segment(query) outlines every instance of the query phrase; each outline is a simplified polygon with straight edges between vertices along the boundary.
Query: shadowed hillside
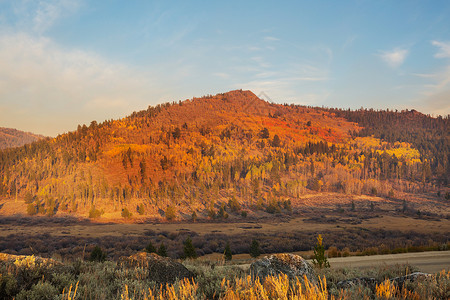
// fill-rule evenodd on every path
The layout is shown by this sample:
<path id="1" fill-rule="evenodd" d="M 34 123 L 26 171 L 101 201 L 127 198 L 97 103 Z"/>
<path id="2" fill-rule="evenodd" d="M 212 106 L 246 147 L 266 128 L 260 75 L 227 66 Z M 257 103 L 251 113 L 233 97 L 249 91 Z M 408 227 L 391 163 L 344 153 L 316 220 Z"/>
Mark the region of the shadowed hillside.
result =
<path id="1" fill-rule="evenodd" d="M 49 140 L 44 140 L 15 149 L 8 149 L 0 153 L 0 193 L 4 203 L 1 214 L 16 212 L 51 215 L 67 213 L 104 219 L 145 217 L 188 220 L 199 218 L 216 218 L 241 217 L 253 212 L 262 211 L 269 213 L 290 212 L 302 196 L 309 193 L 334 192 L 349 194 L 367 194 L 393 198 L 397 193 L 436 190 L 435 184 L 438 177 L 430 165 L 431 156 L 424 156 L 411 141 L 384 139 L 376 133 L 372 136 L 363 133 L 368 124 L 338 111 L 291 105 L 272 104 L 257 98 L 252 92 L 239 90 L 217 95 L 158 105 L 119 120 L 106 121 L 100 124 L 94 121 L 88 126 L 80 124 L 76 130 Z M 448 171 L 448 161 L 443 161 L 444 172 Z M 431 119 L 439 124 L 449 119 Z M 448 137 L 445 143 L 448 154 Z M 16 202 L 11 210 L 13 198 Z"/>
<path id="2" fill-rule="evenodd" d="M 18 130 L 9 128 L 4 128 L 0 127 L 0 149 L 3 149 L 24 146 L 22 145 L 29 144 L 38 140 L 44 138 L 44 136 Z"/>

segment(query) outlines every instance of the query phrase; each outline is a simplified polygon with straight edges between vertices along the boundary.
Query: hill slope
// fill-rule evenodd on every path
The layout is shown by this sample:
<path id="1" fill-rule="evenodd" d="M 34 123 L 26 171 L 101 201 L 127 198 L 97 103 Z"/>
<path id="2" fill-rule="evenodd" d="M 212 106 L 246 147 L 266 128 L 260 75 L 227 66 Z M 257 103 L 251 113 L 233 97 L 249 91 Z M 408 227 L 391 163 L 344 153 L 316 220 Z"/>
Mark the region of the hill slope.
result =
<path id="1" fill-rule="evenodd" d="M 0 127 L 0 149 L 12 148 L 13 147 L 19 147 L 36 141 L 40 139 L 44 138 L 44 136 L 35 134 L 29 132 L 25 132 L 10 128 L 6 128 Z"/>
<path id="2" fill-rule="evenodd" d="M 0 153 L 0 195 L 10 204 L 12 199 L 24 199 L 22 206 L 15 204 L 16 210 L 30 214 L 41 213 L 49 215 L 65 213 L 104 218 L 137 217 L 159 217 L 189 219 L 194 216 L 207 218 L 237 216 L 244 210 L 248 212 L 262 210 L 269 212 L 290 211 L 293 204 L 306 193 L 325 191 L 359 194 L 363 193 L 390 196 L 397 190 L 415 192 L 436 178 L 427 172 L 427 160 L 408 142 L 387 142 L 375 137 L 357 136 L 362 127 L 341 117 L 336 111 L 290 105 L 271 104 L 256 97 L 252 92 L 239 90 L 217 95 L 158 105 L 133 114 L 123 119 L 79 126 L 76 131 Z M 0 213 L 9 213 L 5 205 Z"/>

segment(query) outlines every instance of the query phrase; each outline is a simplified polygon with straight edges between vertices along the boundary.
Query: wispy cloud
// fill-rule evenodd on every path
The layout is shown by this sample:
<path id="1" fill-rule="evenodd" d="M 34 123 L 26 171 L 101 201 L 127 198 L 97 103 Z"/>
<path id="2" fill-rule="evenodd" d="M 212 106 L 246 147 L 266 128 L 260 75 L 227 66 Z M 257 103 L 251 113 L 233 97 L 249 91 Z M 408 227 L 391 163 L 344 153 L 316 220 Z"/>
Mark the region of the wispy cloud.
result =
<path id="1" fill-rule="evenodd" d="M 432 41 L 432 45 L 437 47 L 439 48 L 439 52 L 437 52 L 434 56 L 437 58 L 450 58 L 450 42 L 446 42 Z"/>
<path id="2" fill-rule="evenodd" d="M 79 6 L 79 2 L 75 0 L 48 0 L 46 1 L 40 1 L 34 15 L 34 29 L 38 32 L 43 32 L 52 27 L 54 23 L 63 17 L 74 12 Z"/>
<path id="3" fill-rule="evenodd" d="M 42 0 L 38 1 L 20 0 L 12 1 L 11 5 L 15 20 L 11 25 L 17 30 L 29 32 L 35 34 L 44 34 L 49 29 L 57 24 L 58 21 L 76 12 L 80 8 L 82 0 Z"/>
<path id="4" fill-rule="evenodd" d="M 230 76 L 228 73 L 221 72 L 217 72 L 212 74 L 215 76 L 223 79 L 227 79 L 231 77 Z"/>
<path id="5" fill-rule="evenodd" d="M 424 78 L 432 78 L 436 77 L 436 74 L 432 74 L 416 73 L 411 74 L 417 77 Z"/>
<path id="6" fill-rule="evenodd" d="M 403 64 L 409 52 L 409 50 L 396 48 L 395 50 L 389 51 L 381 52 L 380 56 L 384 62 L 385 61 L 390 67 L 394 68 L 398 67 Z"/>
<path id="7" fill-rule="evenodd" d="M 266 41 L 278 41 L 281 39 L 271 36 L 265 36 L 264 39 Z"/>
<path id="8" fill-rule="evenodd" d="M 41 133 L 54 135 L 62 130 L 71 130 L 80 122 L 88 122 L 93 119 L 106 119 L 123 116 L 138 107 L 145 107 L 149 104 L 149 100 L 160 92 L 156 76 L 128 66 L 110 62 L 94 54 L 76 50 L 68 50 L 60 47 L 47 38 L 40 37 L 36 38 L 23 33 L 0 37 L 0 104 L 3 108 L 0 115 L 3 125 L 13 126 L 20 120 L 15 120 L 11 111 L 17 109 L 19 102 L 22 109 L 23 123 L 38 124 L 43 117 L 47 118 L 52 111 L 66 118 L 64 125 L 55 121 Z M 73 120 L 72 124 L 67 120 Z"/>

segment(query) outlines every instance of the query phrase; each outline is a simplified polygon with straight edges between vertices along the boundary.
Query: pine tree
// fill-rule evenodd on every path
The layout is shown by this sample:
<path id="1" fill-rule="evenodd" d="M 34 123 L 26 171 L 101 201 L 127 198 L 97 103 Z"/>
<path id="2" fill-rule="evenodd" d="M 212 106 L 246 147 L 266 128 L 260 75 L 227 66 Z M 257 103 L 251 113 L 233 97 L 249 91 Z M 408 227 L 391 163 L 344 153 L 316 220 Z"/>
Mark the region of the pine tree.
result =
<path id="1" fill-rule="evenodd" d="M 156 253 L 157 250 L 156 249 L 152 243 L 151 240 L 147 246 L 146 245 L 145 251 L 149 253 Z"/>
<path id="2" fill-rule="evenodd" d="M 95 247 L 91 253 L 90 256 L 89 260 L 92 261 L 96 261 L 101 262 L 105 261 L 106 257 L 106 252 L 105 254 L 99 246 L 95 246 Z"/>
<path id="3" fill-rule="evenodd" d="M 261 253 L 260 254 L 260 249 L 259 242 L 256 240 L 252 240 L 252 242 L 250 248 L 250 253 L 251 257 L 255 258 L 259 256 Z"/>
<path id="4" fill-rule="evenodd" d="M 159 248 L 157 252 L 158 255 L 163 257 L 167 257 L 168 256 L 166 246 L 165 247 L 164 243 L 161 243 Z"/>
<path id="5" fill-rule="evenodd" d="M 225 247 L 224 253 L 224 257 L 225 261 L 231 261 L 232 259 L 232 254 L 231 249 L 228 241 Z"/>
<path id="6" fill-rule="evenodd" d="M 192 243 L 192 241 L 190 237 L 189 237 L 184 241 L 183 252 L 183 256 L 185 259 L 192 258 L 197 258 L 197 256 L 195 248 Z"/>

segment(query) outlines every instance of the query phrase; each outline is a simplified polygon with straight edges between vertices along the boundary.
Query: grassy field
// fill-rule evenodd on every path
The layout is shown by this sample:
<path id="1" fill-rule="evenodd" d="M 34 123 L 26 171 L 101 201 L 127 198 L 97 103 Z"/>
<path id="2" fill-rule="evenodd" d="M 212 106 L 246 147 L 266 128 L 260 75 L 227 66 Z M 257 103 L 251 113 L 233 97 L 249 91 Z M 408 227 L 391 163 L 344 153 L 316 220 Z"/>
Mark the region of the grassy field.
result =
<path id="1" fill-rule="evenodd" d="M 388 230 L 409 231 L 413 230 L 420 233 L 445 232 L 450 232 L 450 219 L 422 219 L 405 215 L 384 215 L 378 214 L 367 219 L 361 219 L 356 212 L 346 217 L 336 218 L 335 214 L 324 214 L 316 220 L 300 216 L 282 217 L 258 220 L 225 222 L 171 223 L 161 223 L 133 224 L 123 223 L 119 224 L 91 223 L 74 224 L 54 223 L 49 226 L 46 221 L 31 227 L 28 223 L 23 224 L 17 223 L 12 226 L 8 224 L 0 224 L 0 237 L 5 237 L 11 234 L 39 234 L 46 233 L 56 236 L 88 236 L 93 237 L 129 235 L 138 236 L 149 230 L 157 232 L 171 232 L 190 231 L 201 235 L 215 233 L 222 233 L 228 235 L 233 235 L 245 233 L 268 233 L 273 234 L 295 232 L 299 230 L 324 232 L 329 231 L 344 231 L 351 228 L 384 229 Z M 352 224 L 353 219 L 358 220 L 357 224 Z"/>

